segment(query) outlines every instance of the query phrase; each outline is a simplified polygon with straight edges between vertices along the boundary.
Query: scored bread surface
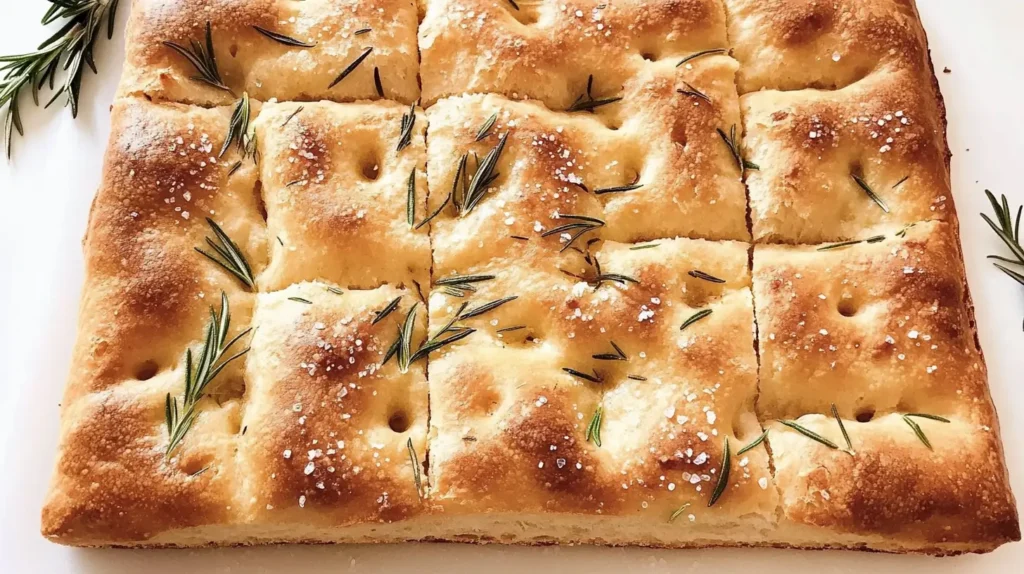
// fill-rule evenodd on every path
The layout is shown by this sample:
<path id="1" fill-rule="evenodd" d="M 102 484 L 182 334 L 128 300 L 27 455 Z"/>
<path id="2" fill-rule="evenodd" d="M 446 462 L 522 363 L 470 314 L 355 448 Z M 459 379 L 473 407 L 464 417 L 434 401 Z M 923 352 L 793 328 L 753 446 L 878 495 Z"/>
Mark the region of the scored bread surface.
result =
<path id="1" fill-rule="evenodd" d="M 951 554 L 988 551 L 1021 537 L 965 276 L 950 182 L 945 116 L 913 0 L 519 0 L 133 0 L 125 67 L 112 112 L 112 133 L 84 244 L 86 271 L 72 370 L 62 404 L 60 448 L 41 520 L 45 537 L 76 546 L 174 547 L 292 542 L 394 542 L 411 540 L 686 547 L 751 545 Z M 197 357 L 222 296 L 231 303 L 227 339 L 239 335 L 243 356 L 218 373 L 196 405 L 196 420 L 170 450 L 164 402 L 183 393 L 187 348 Z M 222 228 L 252 269 L 253 288 L 197 252 L 213 234 L 208 218 Z M 169 44 L 204 47 L 207 24 L 223 88 L 196 79 L 197 69 Z M 244 91 L 252 98 L 249 146 L 229 144 L 234 104 Z M 468 185 L 483 191 L 471 206 L 458 196 Z M 450 337 L 424 356 L 409 353 Z M 258 28 L 303 44 L 276 41 Z"/>

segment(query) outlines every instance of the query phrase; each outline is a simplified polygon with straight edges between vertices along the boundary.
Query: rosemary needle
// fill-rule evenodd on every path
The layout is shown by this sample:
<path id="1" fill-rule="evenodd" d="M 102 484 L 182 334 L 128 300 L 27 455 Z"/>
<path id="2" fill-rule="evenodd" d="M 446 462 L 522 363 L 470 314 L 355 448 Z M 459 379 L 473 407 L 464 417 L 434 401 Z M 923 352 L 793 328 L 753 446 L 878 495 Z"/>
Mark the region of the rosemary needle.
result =
<path id="1" fill-rule="evenodd" d="M 695 313 L 684 321 L 679 330 L 682 331 L 693 324 L 711 315 L 713 311 L 712 309 L 704 309 Z"/>
<path id="2" fill-rule="evenodd" d="M 708 506 L 710 508 L 717 502 L 727 487 L 730 473 L 731 461 L 730 447 L 728 437 L 724 438 L 724 452 L 721 470 L 718 477 L 718 481 L 709 501 Z"/>
<path id="3" fill-rule="evenodd" d="M 413 470 L 413 476 L 418 499 L 422 501 L 422 482 L 421 471 L 419 463 L 419 459 L 416 452 L 412 441 L 412 437 L 409 437 L 407 441 L 407 448 L 412 466 Z"/>
<path id="4" fill-rule="evenodd" d="M 595 99 L 592 95 L 592 91 L 594 76 L 591 74 L 588 79 L 585 97 L 581 94 L 571 106 L 566 110 L 567 112 L 586 111 L 592 111 L 600 107 L 614 103 L 623 99 L 621 96 L 617 97 Z"/>
<path id="5" fill-rule="evenodd" d="M 831 411 L 841 431 L 847 446 L 847 452 L 852 455 L 854 454 L 851 440 L 839 414 L 835 403 L 831 403 Z"/>
<path id="6" fill-rule="evenodd" d="M 237 145 L 244 155 L 249 148 L 249 135 L 248 131 L 251 113 L 251 106 L 250 99 L 247 93 L 243 93 L 242 97 L 236 104 L 230 119 L 226 138 L 220 151 L 217 157 L 223 157 L 233 143 Z"/>
<path id="7" fill-rule="evenodd" d="M 768 429 L 765 429 L 761 435 L 749 444 L 737 451 L 736 456 L 740 456 L 761 444 L 767 438 L 769 431 Z"/>
<path id="8" fill-rule="evenodd" d="M 373 47 L 368 47 L 336 77 L 328 87 L 328 89 L 332 88 L 342 81 L 356 69 L 367 57 L 373 51 Z"/>
<path id="9" fill-rule="evenodd" d="M 301 297 L 293 296 L 292 297 L 288 297 L 288 300 L 305 304 L 311 304 L 313 303 L 309 300 Z"/>
<path id="10" fill-rule="evenodd" d="M 602 447 L 601 436 L 601 426 L 603 419 L 603 406 L 598 406 L 586 430 L 585 439 L 588 442 L 593 442 L 598 447 Z"/>
<path id="11" fill-rule="evenodd" d="M 488 136 L 492 127 L 496 121 L 498 114 L 494 113 L 486 120 L 477 133 L 474 141 L 478 142 L 482 140 Z"/>
<path id="12" fill-rule="evenodd" d="M 374 82 L 376 91 L 378 95 L 381 99 L 385 98 L 384 90 L 381 79 L 380 74 L 379 68 L 375 66 L 374 69 Z"/>
<path id="13" fill-rule="evenodd" d="M 783 420 L 779 420 L 780 423 L 795 430 L 803 435 L 832 449 L 838 450 L 840 448 L 835 443 L 793 421 Z"/>
<path id="14" fill-rule="evenodd" d="M 401 121 L 401 129 L 396 151 L 400 152 L 411 144 L 412 140 L 412 131 L 416 122 L 415 101 L 410 107 L 408 114 L 403 114 Z"/>
<path id="15" fill-rule="evenodd" d="M 718 54 L 724 54 L 728 50 L 720 48 L 721 49 L 711 49 L 700 51 L 685 57 L 680 62 L 676 64 L 676 67 L 679 67 L 698 58 L 709 55 Z"/>
<path id="16" fill-rule="evenodd" d="M 687 273 L 692 277 L 713 283 L 720 284 L 726 283 L 725 280 L 711 275 L 700 270 L 692 270 Z"/>
<path id="17" fill-rule="evenodd" d="M 684 503 L 669 516 L 668 522 L 671 523 L 675 521 L 690 505 L 690 503 Z"/>
<path id="18" fill-rule="evenodd" d="M 921 442 L 930 449 L 933 449 L 932 445 L 919 424 L 910 417 L 917 417 L 945 423 L 949 423 L 950 420 L 940 416 L 918 413 L 908 413 L 902 415 L 902 418 L 906 424 L 910 427 Z"/>
<path id="19" fill-rule="evenodd" d="M 307 48 L 311 48 L 316 46 L 316 43 L 308 43 L 258 26 L 253 26 L 254 29 L 261 34 L 277 42 L 287 46 Z"/>
<path id="20" fill-rule="evenodd" d="M 877 195 L 863 178 L 856 174 L 851 174 L 851 176 L 859 187 L 867 194 L 869 198 L 881 208 L 885 213 L 889 213 L 890 210 L 886 203 Z"/>
<path id="21" fill-rule="evenodd" d="M 407 187 L 407 202 L 406 211 L 407 221 L 410 227 L 415 227 L 415 179 L 416 171 L 414 167 L 409 176 Z"/>
<path id="22" fill-rule="evenodd" d="M 390 302 L 381 310 L 376 312 L 374 318 L 371 323 L 373 325 L 379 322 L 396 310 L 402 297 L 398 296 Z"/>
<path id="23" fill-rule="evenodd" d="M 717 129 L 717 132 L 729 149 L 741 172 L 741 178 L 745 175 L 746 170 L 760 170 L 760 166 L 745 159 L 742 154 L 736 133 L 736 125 L 733 123 L 728 134 L 720 128 Z"/>

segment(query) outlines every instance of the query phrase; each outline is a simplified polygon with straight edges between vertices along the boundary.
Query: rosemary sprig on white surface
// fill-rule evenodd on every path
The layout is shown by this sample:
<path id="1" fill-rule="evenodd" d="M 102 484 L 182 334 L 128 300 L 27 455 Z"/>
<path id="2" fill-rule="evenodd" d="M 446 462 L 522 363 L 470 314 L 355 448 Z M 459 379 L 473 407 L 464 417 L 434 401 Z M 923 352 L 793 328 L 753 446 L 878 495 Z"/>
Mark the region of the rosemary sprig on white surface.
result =
<path id="1" fill-rule="evenodd" d="M 205 218 L 212 230 L 215 238 L 206 237 L 206 242 L 217 256 L 196 246 L 195 250 L 223 268 L 248 287 L 250 291 L 254 290 L 255 283 L 251 268 L 241 250 L 219 225 L 212 218 Z"/>
<path id="2" fill-rule="evenodd" d="M 85 65 L 97 74 L 94 58 L 94 45 L 105 22 L 108 40 L 113 37 L 116 12 L 120 0 L 45 0 L 51 4 L 41 20 L 44 25 L 66 20 L 56 32 L 38 46 L 36 51 L 0 57 L 0 109 L 7 105 L 4 128 L 4 148 L 7 159 L 11 157 L 14 130 L 24 137 L 24 130 L 18 101 L 23 89 L 28 88 L 35 104 L 39 105 L 39 91 L 46 85 L 52 90 L 56 90 L 46 106 L 48 107 L 63 95 L 67 96 L 66 105 L 70 106 L 73 117 L 77 117 L 81 84 Z M 62 82 L 56 89 L 56 76 L 61 69 L 66 73 Z"/>
<path id="3" fill-rule="evenodd" d="M 204 83 L 212 87 L 225 91 L 232 91 L 225 84 L 221 76 L 217 63 L 213 45 L 211 23 L 207 21 L 205 31 L 204 44 L 194 40 L 190 40 L 190 46 L 186 47 L 173 42 L 164 41 L 163 45 L 175 51 L 188 60 L 199 74 L 190 79 Z"/>
<path id="4" fill-rule="evenodd" d="M 230 325 L 230 310 L 227 295 L 221 292 L 221 309 L 219 313 L 210 307 L 210 321 L 206 328 L 205 337 L 198 361 L 194 362 L 191 348 L 186 350 L 185 384 L 180 407 L 178 399 L 167 393 L 165 399 L 165 420 L 169 436 L 169 441 L 164 455 L 169 457 L 172 452 L 181 442 L 195 421 L 197 415 L 196 406 L 205 394 L 205 390 L 217 375 L 233 361 L 243 356 L 249 351 L 248 347 L 225 359 L 224 357 L 238 340 L 250 332 L 251 328 L 245 329 L 229 341 L 226 338 Z"/>
<path id="5" fill-rule="evenodd" d="M 993 207 L 996 222 L 983 212 L 981 216 L 992 229 L 1003 243 L 1009 248 L 1013 258 L 1009 258 L 997 255 L 989 255 L 988 258 L 1011 265 L 1024 266 L 1024 248 L 1020 241 L 1020 224 L 1024 206 L 1019 206 L 1014 218 L 1005 194 L 1001 196 L 1001 201 L 997 200 L 991 191 L 984 190 Z M 1017 270 L 995 262 L 994 266 L 1022 285 L 1024 285 L 1024 274 Z"/>

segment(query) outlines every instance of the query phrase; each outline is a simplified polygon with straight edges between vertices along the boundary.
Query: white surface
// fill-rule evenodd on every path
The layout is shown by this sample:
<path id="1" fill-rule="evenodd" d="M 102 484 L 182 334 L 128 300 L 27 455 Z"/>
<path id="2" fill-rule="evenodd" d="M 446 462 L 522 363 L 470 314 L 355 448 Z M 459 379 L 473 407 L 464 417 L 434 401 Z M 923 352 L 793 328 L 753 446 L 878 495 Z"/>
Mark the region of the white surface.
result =
<path id="1" fill-rule="evenodd" d="M 99 178 L 111 102 L 123 52 L 119 37 L 99 43 L 97 59 L 102 76 L 85 78 L 80 118 L 73 122 L 68 110 L 39 111 L 22 102 L 28 138 L 18 139 L 12 164 L 0 164 L 0 537 L 0 572 L 235 572 L 516 571 L 541 568 L 562 571 L 732 572 L 745 567 L 764 574 L 811 570 L 822 573 L 854 570 L 877 572 L 1019 572 L 1024 560 L 1024 543 L 1010 544 L 989 555 L 940 559 L 860 553 L 733 549 L 690 551 L 590 548 L 539 548 L 481 547 L 443 544 L 374 546 L 300 547 L 174 551 L 75 550 L 51 544 L 38 535 L 39 510 L 49 478 L 58 432 L 58 407 L 68 368 L 82 274 L 80 245 L 91 200 Z M 961 218 L 966 264 L 989 368 L 993 398 L 999 411 L 1013 486 L 1019 500 L 1024 498 L 1024 376 L 1024 290 L 984 261 L 985 254 L 1001 252 L 1001 245 L 976 214 L 989 210 L 982 193 L 985 188 L 1007 194 L 1015 205 L 1024 202 L 1024 185 L 1019 176 L 1024 155 L 1024 113 L 1019 103 L 1024 90 L 1024 53 L 1018 38 L 1024 17 L 1024 1 L 919 0 L 949 114 L 955 200 Z M 0 54 L 27 51 L 47 34 L 38 24 L 45 3 L 5 0 L 0 28 Z M 121 30 L 130 3 L 122 1 Z"/>

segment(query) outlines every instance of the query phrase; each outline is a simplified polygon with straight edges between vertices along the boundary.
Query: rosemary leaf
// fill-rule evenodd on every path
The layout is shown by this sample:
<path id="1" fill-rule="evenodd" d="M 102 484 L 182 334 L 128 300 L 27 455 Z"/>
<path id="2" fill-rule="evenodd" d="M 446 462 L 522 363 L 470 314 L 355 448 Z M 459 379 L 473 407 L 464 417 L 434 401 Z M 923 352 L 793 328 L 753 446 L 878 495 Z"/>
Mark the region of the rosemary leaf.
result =
<path id="1" fill-rule="evenodd" d="M 288 300 L 296 302 L 298 302 L 311 305 L 312 303 L 311 301 L 300 297 L 294 296 L 292 297 L 288 297 Z"/>
<path id="2" fill-rule="evenodd" d="M 226 138 L 220 151 L 217 157 L 223 157 L 233 143 L 237 145 L 244 155 L 248 146 L 251 109 L 250 99 L 247 93 L 244 93 L 234 107 L 230 120 Z"/>
<path id="3" fill-rule="evenodd" d="M 744 454 L 754 448 L 760 445 L 766 438 L 768 436 L 769 430 L 765 429 L 761 435 L 749 444 L 740 449 L 736 454 L 736 456 L 740 456 Z"/>
<path id="4" fill-rule="evenodd" d="M 410 105 L 410 109 L 407 114 L 403 114 L 401 122 L 401 130 L 396 151 L 400 152 L 411 144 L 412 140 L 412 133 L 416 118 L 415 103 Z"/>
<path id="5" fill-rule="evenodd" d="M 910 177 L 911 176 L 907 175 L 902 178 L 895 184 L 893 185 L 891 189 L 895 189 L 897 188 L 907 181 Z"/>
<path id="6" fill-rule="evenodd" d="M 632 375 L 632 374 L 627 376 L 627 378 L 631 380 L 642 381 L 646 381 L 649 380 L 645 377 L 638 375 Z"/>
<path id="7" fill-rule="evenodd" d="M 944 423 L 949 423 L 950 420 L 940 416 L 918 413 L 902 414 L 902 418 L 907 425 L 912 429 L 921 442 L 931 450 L 933 450 L 932 445 L 919 424 L 910 417 L 917 417 Z"/>
<path id="8" fill-rule="evenodd" d="M 629 360 L 624 352 L 614 341 L 610 341 L 611 346 L 615 349 L 615 353 L 603 353 L 592 355 L 592 358 L 597 360 L 616 361 L 624 361 Z"/>
<path id="9" fill-rule="evenodd" d="M 381 78 L 379 68 L 375 66 L 374 69 L 374 83 L 376 91 L 378 95 L 382 100 L 385 96 Z"/>
<path id="10" fill-rule="evenodd" d="M 494 113 L 488 118 L 480 128 L 477 133 L 474 141 L 478 142 L 482 140 L 488 136 L 492 127 L 496 121 L 498 114 Z"/>
<path id="11" fill-rule="evenodd" d="M 726 283 L 726 281 L 724 280 L 706 273 L 700 270 L 692 270 L 687 273 L 692 277 L 713 283 L 720 284 Z"/>
<path id="12" fill-rule="evenodd" d="M 575 377 L 594 383 L 603 383 L 603 379 L 598 374 L 595 370 L 593 375 L 581 372 L 571 368 L 563 367 L 562 370 L 567 373 Z"/>
<path id="13" fill-rule="evenodd" d="M 616 97 L 595 99 L 592 95 L 593 79 L 592 73 L 588 78 L 585 97 L 581 94 L 571 106 L 566 110 L 567 112 L 586 111 L 592 111 L 600 107 L 614 103 L 624 99 L 621 97 Z"/>
<path id="14" fill-rule="evenodd" d="M 413 476 L 417 494 L 419 500 L 422 501 L 423 496 L 422 487 L 422 479 L 419 459 L 413 444 L 412 437 L 409 437 L 407 441 L 407 448 L 412 466 L 413 470 Z"/>
<path id="15" fill-rule="evenodd" d="M 793 421 L 783 420 L 779 420 L 780 423 L 795 430 L 803 435 L 832 449 L 839 449 L 838 445 L 833 442 Z"/>
<path id="16" fill-rule="evenodd" d="M 284 127 L 295 117 L 304 110 L 304 106 L 300 105 L 291 113 L 281 125 L 280 127 Z"/>
<path id="17" fill-rule="evenodd" d="M 355 36 L 363 35 L 372 31 L 372 29 L 368 27 L 367 27 L 356 30 L 354 33 Z"/>
<path id="18" fill-rule="evenodd" d="M 685 89 L 676 89 L 677 93 L 688 96 L 696 97 L 707 102 L 707 103 L 711 104 L 712 102 L 711 98 L 687 82 L 683 81 Z"/>
<path id="19" fill-rule="evenodd" d="M 881 208 L 885 213 L 889 213 L 890 210 L 886 203 L 877 195 L 862 177 L 856 174 L 851 174 L 851 176 L 859 187 L 867 194 L 869 198 Z"/>
<path id="20" fill-rule="evenodd" d="M 675 67 L 679 67 L 698 58 L 709 55 L 716 54 L 723 54 L 727 53 L 727 49 L 721 48 L 719 49 L 710 49 L 697 52 L 693 54 L 687 56 L 680 61 Z"/>
<path id="21" fill-rule="evenodd" d="M 629 248 L 629 250 L 634 250 L 632 251 L 649 249 L 658 247 L 661 244 L 657 243 L 647 243 L 649 244 L 637 245 Z"/>
<path id="22" fill-rule="evenodd" d="M 328 87 L 328 89 L 332 88 L 342 81 L 356 69 L 367 57 L 373 51 L 373 47 L 368 47 L 342 71 Z"/>
<path id="23" fill-rule="evenodd" d="M 287 46 L 307 48 L 311 48 L 316 46 L 316 43 L 307 43 L 285 35 L 257 26 L 252 26 L 256 31 L 270 39 Z"/>
<path id="24" fill-rule="evenodd" d="M 379 311 L 375 312 L 375 316 L 371 323 L 372 326 L 380 322 L 398 308 L 400 302 L 402 297 L 398 296 L 386 305 L 384 308 Z"/>
<path id="25" fill-rule="evenodd" d="M 598 406 L 586 430 L 585 439 L 588 442 L 593 442 L 598 447 L 602 447 L 601 436 L 601 426 L 603 418 L 603 406 Z"/>
<path id="26" fill-rule="evenodd" d="M 400 370 L 403 374 L 407 372 L 412 361 L 412 352 L 411 348 L 413 332 L 415 327 L 416 312 L 419 302 L 413 304 L 408 313 L 402 326 L 400 331 L 398 351 L 398 360 Z"/>
<path id="27" fill-rule="evenodd" d="M 518 298 L 518 296 L 510 296 L 487 303 L 463 313 L 459 317 L 460 320 L 464 320 L 470 318 L 475 317 L 495 309 L 505 304 Z"/>
<path id="28" fill-rule="evenodd" d="M 685 503 L 682 505 L 672 513 L 668 520 L 669 524 L 673 522 L 690 506 L 690 503 Z"/>
<path id="29" fill-rule="evenodd" d="M 409 176 L 407 187 L 407 210 L 406 208 L 407 221 L 410 227 L 415 227 L 415 177 L 416 171 L 414 167 Z"/>
<path id="30" fill-rule="evenodd" d="M 847 446 L 847 452 L 852 455 L 854 451 L 851 440 L 839 414 L 835 403 L 831 403 L 831 411 L 841 431 Z"/>
<path id="31" fill-rule="evenodd" d="M 699 321 L 711 315 L 713 311 L 712 309 L 704 309 L 695 313 L 685 320 L 681 326 L 679 331 L 683 331 L 690 326 Z"/>
<path id="32" fill-rule="evenodd" d="M 731 460 L 730 447 L 728 437 L 724 438 L 724 452 L 721 470 L 718 477 L 718 481 L 709 501 L 708 506 L 710 508 L 717 502 L 727 487 L 731 468 Z"/>
<path id="33" fill-rule="evenodd" d="M 643 187 L 643 184 L 635 183 L 632 184 L 615 187 L 596 189 L 592 192 L 596 195 L 601 195 L 611 193 L 620 193 L 637 190 Z"/>
<path id="34" fill-rule="evenodd" d="M 744 177 L 746 170 L 759 170 L 760 166 L 749 161 L 744 158 L 736 135 L 736 124 L 732 125 L 728 134 L 720 128 L 717 129 L 717 132 L 729 149 L 741 172 L 741 177 Z"/>

